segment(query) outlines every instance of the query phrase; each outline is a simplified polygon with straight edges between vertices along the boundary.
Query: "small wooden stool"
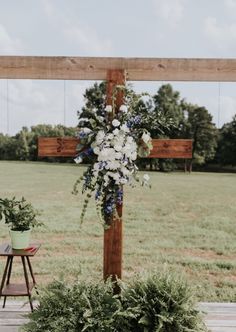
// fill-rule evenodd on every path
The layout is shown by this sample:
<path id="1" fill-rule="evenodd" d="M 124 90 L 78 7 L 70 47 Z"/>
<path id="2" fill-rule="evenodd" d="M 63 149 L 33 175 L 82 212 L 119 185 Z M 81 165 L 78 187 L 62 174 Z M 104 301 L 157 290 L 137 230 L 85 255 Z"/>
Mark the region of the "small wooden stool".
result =
<path id="1" fill-rule="evenodd" d="M 3 295 L 4 298 L 3 303 L 3 308 L 5 308 L 6 300 L 7 296 L 28 296 L 30 304 L 31 310 L 33 312 L 33 306 L 31 298 L 31 293 L 33 288 L 35 287 L 36 283 L 31 264 L 29 258 L 34 256 L 37 252 L 40 247 L 40 244 L 31 244 L 29 248 L 23 249 L 17 250 L 19 249 L 14 249 L 8 244 L 4 244 L 0 246 L 0 256 L 7 257 L 7 259 L 2 279 L 0 289 L 0 299 Z M 10 283 L 13 261 L 14 257 L 18 257 L 16 256 L 21 257 L 21 260 L 23 267 L 25 283 L 19 284 Z M 29 269 L 32 280 L 32 282 L 29 282 L 27 267 L 27 264 Z"/>

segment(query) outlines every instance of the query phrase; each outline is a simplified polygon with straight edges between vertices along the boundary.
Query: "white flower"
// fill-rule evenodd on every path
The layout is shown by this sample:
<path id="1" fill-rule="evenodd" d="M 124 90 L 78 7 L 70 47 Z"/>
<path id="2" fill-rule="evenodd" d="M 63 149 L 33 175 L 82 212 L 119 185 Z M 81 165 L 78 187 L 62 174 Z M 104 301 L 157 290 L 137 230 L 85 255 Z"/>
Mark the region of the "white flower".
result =
<path id="1" fill-rule="evenodd" d="M 115 118 L 112 122 L 112 124 L 114 127 L 118 127 L 120 125 L 120 121 L 119 121 L 116 119 Z"/>
<path id="2" fill-rule="evenodd" d="M 119 162 L 117 161 L 111 161 L 107 163 L 106 168 L 106 169 L 115 170 L 119 168 L 120 166 Z"/>
<path id="3" fill-rule="evenodd" d="M 82 158 L 79 156 L 75 158 L 74 161 L 78 164 L 82 162 Z"/>
<path id="4" fill-rule="evenodd" d="M 97 171 L 100 169 L 99 163 L 95 163 L 93 167 L 94 170 Z"/>
<path id="5" fill-rule="evenodd" d="M 113 134 L 116 135 L 120 134 L 119 133 L 119 129 L 117 128 L 113 130 Z"/>
<path id="6" fill-rule="evenodd" d="M 110 133 L 106 136 L 107 140 L 112 140 L 114 137 L 115 136 L 111 133 Z"/>
<path id="7" fill-rule="evenodd" d="M 96 146 L 93 150 L 94 154 L 98 154 L 97 155 L 100 153 L 100 149 L 97 147 Z"/>
<path id="8" fill-rule="evenodd" d="M 118 152 L 122 150 L 122 146 L 118 144 L 117 143 L 114 147 L 114 149 Z"/>
<path id="9" fill-rule="evenodd" d="M 111 159 L 112 155 L 113 149 L 105 148 L 101 150 L 98 155 L 98 161 L 106 161 Z"/>
<path id="10" fill-rule="evenodd" d="M 124 176 L 127 175 L 131 174 L 130 173 L 130 172 L 126 167 L 122 167 L 121 169 L 121 173 L 122 172 Z"/>
<path id="11" fill-rule="evenodd" d="M 89 119 L 87 118 L 80 118 L 78 121 L 78 123 L 83 122 L 89 122 Z"/>
<path id="12" fill-rule="evenodd" d="M 147 144 L 150 140 L 151 138 L 149 133 L 144 132 L 142 136 L 142 140 L 145 141 L 143 142 Z"/>
<path id="13" fill-rule="evenodd" d="M 89 128 L 85 127 L 82 129 L 82 131 L 83 133 L 88 134 L 93 131 Z"/>
<path id="14" fill-rule="evenodd" d="M 143 176 L 143 180 L 146 182 L 148 182 L 150 178 L 151 177 L 147 174 L 144 174 Z"/>
<path id="15" fill-rule="evenodd" d="M 111 105 L 107 105 L 105 108 L 105 110 L 107 113 L 111 113 L 112 111 L 112 106 Z"/>
<path id="16" fill-rule="evenodd" d="M 99 130 L 96 136 L 96 142 L 99 144 L 102 142 L 105 136 L 105 132 L 103 130 Z"/>
<path id="17" fill-rule="evenodd" d="M 120 180 L 120 184 L 125 184 L 129 181 L 125 178 L 121 178 Z"/>
<path id="18" fill-rule="evenodd" d="M 127 139 L 127 143 L 133 143 L 133 137 L 132 136 L 128 136 Z"/>
<path id="19" fill-rule="evenodd" d="M 115 158 L 118 160 L 122 159 L 122 153 L 120 152 L 116 152 L 115 154 Z"/>
<path id="20" fill-rule="evenodd" d="M 113 173 L 113 179 L 117 181 L 120 179 L 120 175 L 117 173 Z"/>
<path id="21" fill-rule="evenodd" d="M 131 160 L 133 160 L 133 161 L 137 159 L 137 152 L 133 152 L 131 155 Z"/>
<path id="22" fill-rule="evenodd" d="M 124 124 L 121 126 L 121 130 L 125 132 L 129 132 L 131 130 L 126 126 L 128 125 Z"/>
<path id="23" fill-rule="evenodd" d="M 121 105 L 119 110 L 124 113 L 127 113 L 128 109 L 126 105 Z"/>
<path id="24" fill-rule="evenodd" d="M 107 186 L 109 182 L 109 178 L 107 174 L 105 174 L 104 177 L 104 182 L 105 180 L 104 186 L 106 187 Z"/>

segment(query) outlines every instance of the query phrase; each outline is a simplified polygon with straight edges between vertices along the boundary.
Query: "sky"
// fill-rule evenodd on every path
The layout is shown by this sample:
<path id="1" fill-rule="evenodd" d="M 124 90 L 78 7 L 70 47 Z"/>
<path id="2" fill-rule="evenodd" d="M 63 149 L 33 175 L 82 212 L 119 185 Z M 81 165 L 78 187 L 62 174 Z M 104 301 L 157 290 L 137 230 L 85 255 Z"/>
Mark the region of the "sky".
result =
<path id="1" fill-rule="evenodd" d="M 185 58 L 235 58 L 236 52 L 236 0 L 83 0 L 0 0 L 0 55 L 76 56 L 146 57 Z M 28 127 L 41 123 L 57 124 L 61 123 L 70 126 L 77 126 L 77 111 L 81 109 L 84 102 L 83 92 L 95 82 L 88 81 L 0 80 L 0 132 L 13 135 L 24 126 Z M 174 88 L 188 101 L 206 107 L 213 116 L 213 120 L 218 127 L 231 120 L 236 111 L 236 83 L 176 82 L 171 82 Z M 153 95 L 164 82 L 137 82 L 132 85 L 137 92 L 146 91 Z"/>

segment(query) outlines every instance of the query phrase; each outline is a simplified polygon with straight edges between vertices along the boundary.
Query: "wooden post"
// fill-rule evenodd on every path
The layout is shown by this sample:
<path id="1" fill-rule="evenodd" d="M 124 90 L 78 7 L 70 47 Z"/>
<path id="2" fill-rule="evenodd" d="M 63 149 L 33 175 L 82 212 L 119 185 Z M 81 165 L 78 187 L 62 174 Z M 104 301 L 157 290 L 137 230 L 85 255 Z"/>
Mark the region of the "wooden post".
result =
<path id="1" fill-rule="evenodd" d="M 114 218 L 111 223 L 110 227 L 104 231 L 104 260 L 103 271 L 104 281 L 111 276 L 112 282 L 122 278 L 122 260 L 123 244 L 122 219 L 121 221 L 122 213 L 122 206 L 119 206 L 117 211 L 120 219 Z M 124 94 L 121 90 L 117 92 L 116 97 L 114 101 L 112 101 L 112 97 L 116 86 L 125 84 L 125 72 L 122 70 L 109 70 L 107 74 L 107 105 L 112 105 L 114 102 L 115 110 L 116 114 L 123 103 L 123 98 Z M 117 284 L 114 288 L 114 293 L 119 293 L 120 290 Z"/>

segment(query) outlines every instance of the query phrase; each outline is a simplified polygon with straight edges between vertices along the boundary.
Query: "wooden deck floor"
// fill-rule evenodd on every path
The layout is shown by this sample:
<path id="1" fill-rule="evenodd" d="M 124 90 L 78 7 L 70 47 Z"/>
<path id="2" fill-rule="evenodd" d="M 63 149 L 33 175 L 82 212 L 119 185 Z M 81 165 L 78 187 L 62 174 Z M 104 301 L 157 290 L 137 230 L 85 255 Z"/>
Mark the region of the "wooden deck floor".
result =
<path id="1" fill-rule="evenodd" d="M 208 327 L 211 332 L 236 332 L 236 303 L 200 303 L 199 306 L 201 310 L 205 312 L 205 320 Z M 29 310 L 29 305 L 22 307 L 23 302 L 17 301 L 7 301 L 6 308 L 4 309 L 0 308 L 0 332 L 18 332 L 20 326 L 26 322 L 26 318 L 24 316 Z"/>

